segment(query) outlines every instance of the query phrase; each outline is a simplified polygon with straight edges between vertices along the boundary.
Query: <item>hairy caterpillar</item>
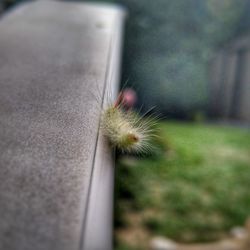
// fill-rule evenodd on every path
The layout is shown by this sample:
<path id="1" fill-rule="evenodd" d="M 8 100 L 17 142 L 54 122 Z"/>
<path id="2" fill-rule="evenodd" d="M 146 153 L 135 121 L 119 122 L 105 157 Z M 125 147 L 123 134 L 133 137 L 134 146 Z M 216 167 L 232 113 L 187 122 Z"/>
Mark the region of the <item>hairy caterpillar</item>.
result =
<path id="1" fill-rule="evenodd" d="M 112 146 L 123 152 L 144 152 L 149 151 L 150 147 L 150 141 L 153 136 L 153 130 L 154 122 L 151 117 L 146 118 L 144 117 L 140 117 L 138 113 L 129 108 L 124 97 L 126 94 L 126 89 L 119 94 L 117 99 L 114 104 L 110 105 L 103 111 L 102 118 L 101 126 L 105 136 L 107 137 Z"/>

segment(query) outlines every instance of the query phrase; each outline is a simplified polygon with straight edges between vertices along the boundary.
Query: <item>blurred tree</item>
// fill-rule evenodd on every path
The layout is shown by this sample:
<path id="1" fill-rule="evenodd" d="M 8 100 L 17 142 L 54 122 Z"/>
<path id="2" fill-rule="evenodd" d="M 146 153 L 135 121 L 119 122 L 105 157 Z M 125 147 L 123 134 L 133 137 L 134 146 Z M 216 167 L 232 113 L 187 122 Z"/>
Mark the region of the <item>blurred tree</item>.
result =
<path id="1" fill-rule="evenodd" d="M 128 81 L 128 85 L 134 85 L 138 91 L 141 102 L 146 110 L 156 105 L 158 110 L 163 113 L 171 116 L 188 117 L 190 113 L 194 113 L 201 110 L 206 110 L 207 100 L 207 64 L 214 49 L 219 46 L 232 37 L 236 31 L 248 0 L 224 0 L 220 1 L 214 0 L 164 0 L 150 1 L 120 0 L 118 1 L 128 7 L 129 11 L 129 15 L 126 34 L 123 82 Z"/>

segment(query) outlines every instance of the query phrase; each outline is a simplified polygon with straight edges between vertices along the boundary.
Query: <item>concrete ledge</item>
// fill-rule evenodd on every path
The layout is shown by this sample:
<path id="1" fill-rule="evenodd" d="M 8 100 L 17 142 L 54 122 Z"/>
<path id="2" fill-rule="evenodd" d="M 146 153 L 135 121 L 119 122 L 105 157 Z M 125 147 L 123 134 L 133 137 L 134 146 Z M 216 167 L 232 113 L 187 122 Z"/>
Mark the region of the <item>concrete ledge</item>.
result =
<path id="1" fill-rule="evenodd" d="M 98 249 L 107 250 L 112 248 L 113 159 L 111 151 L 99 132 L 100 112 L 101 106 L 105 105 L 107 93 L 116 93 L 119 75 L 121 40 L 124 12 L 116 7 L 95 4 L 48 1 L 37 1 L 20 6 L 1 19 L 0 25 L 0 213 L 2 217 L 0 225 L 0 249 L 7 250 L 50 250 Z"/>

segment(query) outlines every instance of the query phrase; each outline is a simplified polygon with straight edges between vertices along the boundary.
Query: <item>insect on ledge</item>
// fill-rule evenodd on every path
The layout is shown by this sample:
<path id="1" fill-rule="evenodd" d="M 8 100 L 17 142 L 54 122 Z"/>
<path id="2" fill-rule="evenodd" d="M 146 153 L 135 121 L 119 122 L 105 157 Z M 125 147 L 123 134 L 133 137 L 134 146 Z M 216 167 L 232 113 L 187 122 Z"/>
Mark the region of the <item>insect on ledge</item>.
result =
<path id="1" fill-rule="evenodd" d="M 154 127 L 156 124 L 156 119 L 151 116 L 146 117 L 144 116 L 140 116 L 137 112 L 132 110 L 133 103 L 133 99 L 131 95 L 133 95 L 133 90 L 129 89 L 125 89 L 119 93 L 118 97 L 114 103 L 110 105 L 103 111 L 102 116 L 101 126 L 103 133 L 108 139 L 112 147 L 118 148 L 117 149 L 122 152 L 135 153 L 145 153 L 150 152 L 151 146 L 151 140 L 155 135 L 155 131 Z"/>

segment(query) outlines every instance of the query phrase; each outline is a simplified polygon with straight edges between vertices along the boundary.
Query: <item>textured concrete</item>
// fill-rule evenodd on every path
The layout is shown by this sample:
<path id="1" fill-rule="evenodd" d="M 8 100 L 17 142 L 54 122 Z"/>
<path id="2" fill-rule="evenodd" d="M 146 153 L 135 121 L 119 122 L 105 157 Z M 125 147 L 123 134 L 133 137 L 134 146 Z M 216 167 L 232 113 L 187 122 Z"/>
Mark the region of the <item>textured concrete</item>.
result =
<path id="1" fill-rule="evenodd" d="M 89 247 L 89 241 L 86 235 L 91 224 L 88 218 L 89 210 L 89 199 L 94 199 L 90 187 L 105 174 L 109 176 L 106 180 L 110 181 L 110 187 L 103 191 L 103 197 L 109 195 L 108 202 L 102 204 L 106 211 L 111 211 L 112 203 L 112 160 L 110 151 L 98 135 L 101 104 L 105 87 L 112 88 L 117 84 L 118 74 L 119 64 L 110 63 L 112 58 L 119 58 L 118 48 L 113 44 L 121 42 L 113 39 L 121 34 L 115 30 L 116 23 L 121 23 L 123 16 L 119 8 L 86 4 L 39 1 L 18 7 L 1 19 L 0 24 L 0 213 L 1 217 L 0 228 L 0 250 L 40 250 L 109 249 L 111 238 L 99 240 L 98 235 L 95 240 L 100 243 Z M 97 171 L 100 160 L 96 159 L 96 149 L 105 157 L 101 167 L 102 171 Z M 112 215 L 109 214 L 109 221 L 104 221 L 109 235 Z M 116 47 L 116 54 L 112 52 Z M 90 224 L 87 228 L 86 221 Z M 99 222 L 103 229 L 102 221 Z M 107 166 L 107 173 L 104 166 Z"/>

